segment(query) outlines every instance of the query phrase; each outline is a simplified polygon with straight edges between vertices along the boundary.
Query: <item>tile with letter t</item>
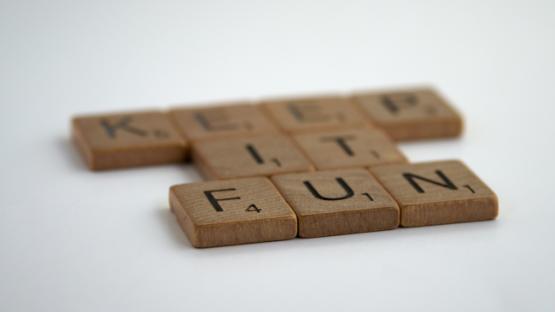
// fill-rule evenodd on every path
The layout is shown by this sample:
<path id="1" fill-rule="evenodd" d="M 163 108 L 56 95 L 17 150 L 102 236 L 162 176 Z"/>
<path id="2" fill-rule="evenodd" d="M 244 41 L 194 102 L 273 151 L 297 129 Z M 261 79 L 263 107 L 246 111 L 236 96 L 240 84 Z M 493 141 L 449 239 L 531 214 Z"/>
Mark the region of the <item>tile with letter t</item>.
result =
<path id="1" fill-rule="evenodd" d="M 238 102 L 212 106 L 175 108 L 170 111 L 170 115 L 177 127 L 184 137 L 190 140 L 196 140 L 247 135 L 255 133 L 259 134 L 269 132 L 278 132 L 277 128 L 269 118 L 261 111 L 259 107 L 243 102 Z"/>
<path id="2" fill-rule="evenodd" d="M 72 136 L 75 144 L 91 170 L 100 170 L 178 162 L 185 161 L 188 147 L 187 143 L 179 134 L 166 114 L 156 111 L 135 112 L 97 115 L 78 116 L 72 119 Z"/>
<path id="3" fill-rule="evenodd" d="M 385 190 L 367 170 L 361 169 L 344 170 L 322 171 L 309 173 L 289 174 L 272 176 L 272 180 L 281 193 L 294 210 L 297 215 L 299 226 L 299 236 L 307 238 L 394 229 L 399 225 L 399 206 Z"/>
<path id="4" fill-rule="evenodd" d="M 349 129 L 321 131 L 294 135 L 293 137 L 299 146 L 318 170 L 360 167 L 366 167 L 385 164 L 400 163 L 406 163 L 405 157 L 390 138 L 385 133 L 378 129 L 374 128 L 360 128 L 358 129 Z"/>
<path id="5" fill-rule="evenodd" d="M 353 101 L 359 105 L 376 126 L 386 131 L 394 140 L 403 141 L 439 138 L 456 137 L 461 135 L 463 127 L 463 120 L 460 114 L 438 93 L 430 88 L 412 88 L 358 93 L 353 96 Z"/>
<path id="6" fill-rule="evenodd" d="M 388 165 L 371 168 L 371 171 L 398 203 L 401 209 L 401 226 L 408 227 L 476 221 L 496 219 L 498 212 L 498 202 L 495 193 L 470 170 L 464 163 L 454 160 L 398 165 Z"/>
<path id="7" fill-rule="evenodd" d="M 170 187 L 170 206 L 183 230 L 186 234 L 194 247 L 201 248 L 290 239 L 297 236 L 297 222 L 295 214 L 270 181 L 266 177 L 204 182 L 178 185 Z"/>
<path id="8" fill-rule="evenodd" d="M 284 173 L 309 171 L 314 168 L 311 164 L 289 138 L 283 135 L 257 135 L 257 136 L 197 141 L 193 143 L 193 159 L 197 167 L 207 179 L 223 179 L 259 176 L 270 176 L 275 174 Z"/>
<path id="9" fill-rule="evenodd" d="M 348 98 L 337 96 L 321 96 L 319 97 L 312 97 L 266 100 L 260 104 L 275 121 L 281 129 L 289 133 L 295 133 L 318 130 L 331 129 L 360 126 L 362 126 L 370 123 Z"/>

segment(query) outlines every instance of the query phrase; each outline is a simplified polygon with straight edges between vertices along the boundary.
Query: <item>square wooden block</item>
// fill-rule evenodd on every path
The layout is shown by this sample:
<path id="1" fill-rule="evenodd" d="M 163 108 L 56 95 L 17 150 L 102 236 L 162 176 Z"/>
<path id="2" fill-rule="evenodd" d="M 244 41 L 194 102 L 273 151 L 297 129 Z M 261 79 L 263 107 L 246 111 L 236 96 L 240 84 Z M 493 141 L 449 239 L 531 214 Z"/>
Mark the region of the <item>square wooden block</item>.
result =
<path id="1" fill-rule="evenodd" d="M 372 168 L 371 171 L 391 194 L 398 203 L 401 209 L 401 226 L 407 227 L 454 223 L 496 219 L 498 212 L 498 202 L 495 193 L 474 174 L 466 165 L 459 161 L 452 160 L 399 165 L 389 165 Z"/>
<path id="2" fill-rule="evenodd" d="M 279 175 L 272 177 L 272 180 L 287 201 L 296 212 L 299 224 L 299 236 L 307 238 L 393 229 L 399 226 L 399 209 L 397 204 L 369 172 L 362 169 L 352 169 L 350 170 L 324 171 L 307 173 Z"/>
<path id="3" fill-rule="evenodd" d="M 361 126 L 369 124 L 369 122 L 348 98 L 337 96 L 325 96 L 321 97 L 314 97 L 268 100 L 264 101 L 260 104 L 284 131 L 294 133 L 318 130 L 332 129 Z"/>
<path id="4" fill-rule="evenodd" d="M 135 112 L 97 115 L 79 116 L 72 119 L 72 135 L 75 143 L 90 169 L 99 170 L 179 162 L 185 161 L 187 153 L 187 143 L 179 134 L 166 114 L 156 111 L 146 111 L 142 112 Z"/>
<path id="5" fill-rule="evenodd" d="M 276 189 L 267 178 L 248 178 L 244 179 L 204 182 L 178 185 L 170 187 L 170 206 L 177 218 L 180 225 L 194 247 L 210 247 L 251 243 L 290 239 L 296 237 L 297 231 L 297 222 L 295 214 Z"/>
<path id="6" fill-rule="evenodd" d="M 193 147 L 193 158 L 196 165 L 206 178 L 211 179 L 223 179 L 258 176 L 269 176 L 274 174 L 296 172 L 309 171 L 314 168 L 301 152 L 288 137 L 281 135 L 257 135 L 259 136 L 232 138 L 233 139 L 219 139 L 194 142 Z"/>
<path id="7" fill-rule="evenodd" d="M 378 91 L 355 94 L 353 98 L 375 125 L 384 129 L 396 141 L 439 138 L 456 137 L 461 135 L 463 127 L 463 118 L 437 92 L 429 88 L 412 88 L 384 91 Z"/>
<path id="8" fill-rule="evenodd" d="M 225 105 L 184 108 L 175 108 L 170 111 L 170 115 L 173 120 L 184 137 L 190 140 L 196 140 L 246 135 L 259 134 L 269 132 L 278 132 L 278 128 L 273 123 L 258 107 L 246 103 L 238 102 Z"/>
<path id="9" fill-rule="evenodd" d="M 322 131 L 310 133 L 298 134 L 293 136 L 294 139 L 313 164 L 319 170 L 360 167 L 365 167 L 385 164 L 398 163 L 406 163 L 405 157 L 390 138 L 381 130 L 374 128 L 360 128 L 358 129 L 347 129 Z"/>

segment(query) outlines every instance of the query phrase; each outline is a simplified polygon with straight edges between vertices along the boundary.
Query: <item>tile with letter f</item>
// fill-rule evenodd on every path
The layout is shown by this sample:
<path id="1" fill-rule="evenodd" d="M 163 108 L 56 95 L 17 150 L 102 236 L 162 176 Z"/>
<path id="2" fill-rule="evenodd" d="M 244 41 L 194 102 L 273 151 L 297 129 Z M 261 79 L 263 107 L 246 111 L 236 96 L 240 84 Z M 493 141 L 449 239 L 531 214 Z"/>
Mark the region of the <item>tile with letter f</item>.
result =
<path id="1" fill-rule="evenodd" d="M 295 214 L 276 189 L 269 179 L 261 177 L 255 178 L 203 182 L 177 185 L 170 187 L 170 206 L 183 230 L 186 234 L 194 247 L 211 247 L 280 240 L 291 239 L 297 236 L 297 222 Z"/>
<path id="2" fill-rule="evenodd" d="M 399 226 L 399 209 L 397 204 L 392 198 L 368 171 L 363 169 L 344 170 L 322 171 L 309 173 L 289 174 L 272 176 L 272 180 L 281 193 L 294 210 L 297 215 L 299 226 L 299 236 L 307 238 L 356 233 L 393 229 Z"/>
<path id="3" fill-rule="evenodd" d="M 498 202 L 495 193 L 470 170 L 464 163 L 455 160 L 395 165 L 388 165 L 371 168 L 371 171 L 398 203 L 401 209 L 401 226 L 407 227 L 487 220 L 496 219 L 498 212 Z"/>

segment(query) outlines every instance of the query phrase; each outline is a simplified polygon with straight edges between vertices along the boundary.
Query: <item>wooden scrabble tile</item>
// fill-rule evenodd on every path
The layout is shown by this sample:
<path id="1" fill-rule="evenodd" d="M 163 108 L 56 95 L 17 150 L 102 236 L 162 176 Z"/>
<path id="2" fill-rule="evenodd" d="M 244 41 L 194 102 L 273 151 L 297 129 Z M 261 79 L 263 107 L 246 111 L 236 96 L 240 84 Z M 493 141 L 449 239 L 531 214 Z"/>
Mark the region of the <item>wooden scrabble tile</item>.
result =
<path id="1" fill-rule="evenodd" d="M 289 132 L 301 132 L 349 127 L 366 125 L 370 122 L 362 115 L 358 109 L 349 99 L 338 96 L 324 96 L 322 97 L 312 97 L 269 100 L 263 101 L 261 105 L 283 130 Z"/>
<path id="2" fill-rule="evenodd" d="M 426 88 L 413 88 L 396 90 L 361 93 L 354 95 L 353 99 L 366 113 L 375 125 L 382 128 L 396 141 L 453 137 L 460 136 L 463 128 L 463 118 L 439 94 L 432 89 Z"/>
<path id="3" fill-rule="evenodd" d="M 349 170 L 325 171 L 306 173 L 278 175 L 271 178 L 281 193 L 297 214 L 300 237 L 316 237 L 394 229 L 399 225 L 399 206 L 369 172 L 363 169 L 351 169 Z"/>
<path id="4" fill-rule="evenodd" d="M 414 164 L 389 165 L 372 168 L 372 172 L 398 203 L 401 209 L 401 226 L 409 227 L 496 219 L 498 212 L 498 203 L 497 198 L 493 191 L 480 180 L 466 165 L 459 161 L 437 161 Z"/>
<path id="5" fill-rule="evenodd" d="M 194 247 L 210 247 L 291 239 L 297 236 L 297 222 L 295 214 L 276 189 L 267 178 L 248 178 L 242 179 L 215 181 L 177 185 L 170 188 L 170 206 L 177 218 L 179 223 Z"/>
<path id="6" fill-rule="evenodd" d="M 230 103 L 226 105 L 184 108 L 177 108 L 170 110 L 170 115 L 173 120 L 184 137 L 190 140 L 208 139 L 212 138 L 238 136 L 242 135 L 257 134 L 268 132 L 278 132 L 277 128 L 269 118 L 262 112 L 258 106 L 254 106 L 247 103 Z"/>
<path id="7" fill-rule="evenodd" d="M 257 135 L 259 136 L 233 138 L 231 139 L 218 139 L 194 142 L 193 147 L 193 159 L 196 165 L 206 178 L 211 179 L 223 179 L 243 177 L 262 176 L 269 176 L 274 174 L 283 173 L 309 171 L 313 169 L 311 164 L 288 137 L 281 135 Z"/>
<path id="8" fill-rule="evenodd" d="M 186 160 L 187 143 L 178 133 L 166 114 L 156 111 L 146 111 L 142 112 L 135 112 L 111 114 L 82 116 L 75 117 L 72 121 L 72 135 L 75 143 L 90 169 L 98 170 L 179 162 Z"/>
<path id="9" fill-rule="evenodd" d="M 343 168 L 364 167 L 394 163 L 402 163 L 406 162 L 406 158 L 386 134 L 381 130 L 374 128 L 361 128 L 357 129 L 353 129 L 331 130 L 299 134 L 292 136 L 303 151 L 318 170 Z"/>

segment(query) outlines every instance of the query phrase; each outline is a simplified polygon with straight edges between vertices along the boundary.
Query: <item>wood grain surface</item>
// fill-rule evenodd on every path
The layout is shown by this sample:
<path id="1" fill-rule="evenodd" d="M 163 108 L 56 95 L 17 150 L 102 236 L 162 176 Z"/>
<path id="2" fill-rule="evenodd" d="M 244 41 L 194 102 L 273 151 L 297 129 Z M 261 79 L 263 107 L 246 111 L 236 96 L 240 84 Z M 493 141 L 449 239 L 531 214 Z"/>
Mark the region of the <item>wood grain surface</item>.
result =
<path id="1" fill-rule="evenodd" d="M 189 140 L 199 140 L 215 138 L 238 136 L 256 134 L 260 134 L 268 132 L 277 132 L 278 130 L 272 121 L 262 112 L 258 106 L 251 105 L 247 102 L 238 102 L 236 103 L 227 103 L 224 105 L 219 105 L 195 107 L 174 108 L 170 110 L 170 115 L 182 135 Z"/>
<path id="2" fill-rule="evenodd" d="M 496 219 L 498 212 L 498 202 L 495 193 L 470 170 L 464 163 L 454 160 L 411 164 L 389 165 L 371 168 L 372 172 L 398 203 L 401 209 L 401 226 L 409 227 Z"/>
<path id="3" fill-rule="evenodd" d="M 363 169 L 323 171 L 308 173 L 277 175 L 271 178 L 273 182 L 297 214 L 299 225 L 299 236 L 307 238 L 393 229 L 399 226 L 399 208 L 397 204 L 392 198 L 368 171 Z"/>
<path id="4" fill-rule="evenodd" d="M 362 115 L 356 106 L 347 98 L 339 96 L 322 96 L 318 97 L 310 97 L 288 98 L 262 101 L 260 104 L 270 117 L 285 131 L 291 133 L 295 133 L 318 130 L 333 129 L 366 125 L 370 123 L 368 119 Z"/>
<path id="5" fill-rule="evenodd" d="M 194 247 L 211 247 L 290 239 L 297 236 L 297 222 L 295 214 L 270 181 L 266 178 L 247 178 L 242 179 L 194 183 L 177 185 L 170 188 L 170 206 L 177 218 L 179 223 Z"/>
<path id="6" fill-rule="evenodd" d="M 288 137 L 281 135 L 258 135 L 258 136 L 208 140 L 193 142 L 193 157 L 195 164 L 207 179 L 223 179 L 258 176 L 268 176 L 280 173 L 311 171 L 313 167 L 303 154 Z"/>
<path id="7" fill-rule="evenodd" d="M 441 95 L 431 88 L 408 88 L 406 89 L 398 89 L 358 93 L 353 96 L 353 100 L 363 110 L 376 126 L 381 128 L 385 131 L 395 140 L 404 141 L 439 138 L 456 137 L 462 135 L 463 125 L 463 120 L 461 116 Z"/>
<path id="8" fill-rule="evenodd" d="M 391 139 L 382 131 L 376 128 L 364 127 L 366 128 L 319 131 L 317 132 L 298 134 L 293 136 L 294 140 L 305 154 L 318 170 L 345 168 L 364 167 L 387 164 L 398 163 L 406 163 L 406 158 Z"/>
<path id="9" fill-rule="evenodd" d="M 189 145 L 178 133 L 166 114 L 156 111 L 144 111 L 136 112 L 96 115 L 78 116 L 72 119 L 72 132 L 73 140 L 88 166 L 92 170 L 99 170 L 180 162 L 185 162 Z"/>

